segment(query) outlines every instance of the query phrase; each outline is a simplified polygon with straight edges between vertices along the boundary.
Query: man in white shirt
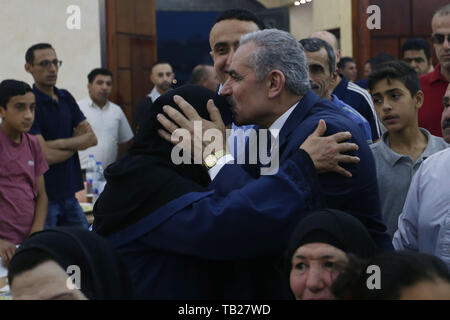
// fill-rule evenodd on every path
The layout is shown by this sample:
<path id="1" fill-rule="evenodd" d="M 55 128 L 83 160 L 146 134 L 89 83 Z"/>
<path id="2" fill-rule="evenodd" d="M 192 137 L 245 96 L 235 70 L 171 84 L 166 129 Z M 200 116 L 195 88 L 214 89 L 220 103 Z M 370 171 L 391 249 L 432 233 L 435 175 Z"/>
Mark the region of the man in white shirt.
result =
<path id="1" fill-rule="evenodd" d="M 120 107 L 108 100 L 112 87 L 112 74 L 108 69 L 98 68 L 91 71 L 88 76 L 89 83 L 88 84 L 89 97 L 77 102 L 79 107 L 90 123 L 98 139 L 98 145 L 79 152 L 80 162 L 82 169 L 86 168 L 89 155 L 93 154 L 96 161 L 101 161 L 104 168 L 116 161 L 116 159 L 125 153 L 131 145 L 133 136 L 129 123 L 124 113 Z"/>

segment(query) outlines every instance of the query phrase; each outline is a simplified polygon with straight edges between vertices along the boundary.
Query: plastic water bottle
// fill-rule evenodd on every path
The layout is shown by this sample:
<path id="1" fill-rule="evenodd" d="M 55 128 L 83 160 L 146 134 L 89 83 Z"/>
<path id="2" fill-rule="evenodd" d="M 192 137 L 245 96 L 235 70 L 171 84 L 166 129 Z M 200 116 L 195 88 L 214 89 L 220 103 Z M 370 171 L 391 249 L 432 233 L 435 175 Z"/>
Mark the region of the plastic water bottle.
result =
<path id="1" fill-rule="evenodd" d="M 106 180 L 104 177 L 103 169 L 101 160 L 96 163 L 95 178 L 93 182 L 94 200 L 94 204 L 103 190 L 106 184 Z"/>
<path id="2" fill-rule="evenodd" d="M 96 169 L 96 163 L 94 157 L 94 155 L 90 154 L 89 156 L 87 165 L 86 170 L 86 181 L 87 187 L 86 194 L 86 198 L 89 203 L 93 203 L 94 190 L 93 183 L 95 179 Z"/>

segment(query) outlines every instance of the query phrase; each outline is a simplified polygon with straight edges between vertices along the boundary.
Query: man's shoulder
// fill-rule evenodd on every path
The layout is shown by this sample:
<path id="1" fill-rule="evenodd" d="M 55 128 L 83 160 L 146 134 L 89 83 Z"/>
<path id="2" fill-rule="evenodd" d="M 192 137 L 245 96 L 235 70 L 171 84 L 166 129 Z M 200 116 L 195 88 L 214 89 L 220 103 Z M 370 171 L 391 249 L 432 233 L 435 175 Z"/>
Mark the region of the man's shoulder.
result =
<path id="1" fill-rule="evenodd" d="M 367 90 L 366 90 L 359 86 L 351 82 L 348 82 L 346 89 L 349 95 L 350 95 L 355 99 L 359 99 L 361 103 L 366 101 L 367 105 L 371 103 L 371 97 Z"/>

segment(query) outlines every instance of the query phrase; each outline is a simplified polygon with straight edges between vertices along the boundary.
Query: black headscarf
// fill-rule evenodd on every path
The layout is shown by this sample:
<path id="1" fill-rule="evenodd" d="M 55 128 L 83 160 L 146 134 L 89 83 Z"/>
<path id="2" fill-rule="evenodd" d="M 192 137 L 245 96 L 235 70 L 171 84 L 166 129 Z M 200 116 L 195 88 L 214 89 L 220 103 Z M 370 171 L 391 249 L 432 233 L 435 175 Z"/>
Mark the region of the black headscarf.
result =
<path id="1" fill-rule="evenodd" d="M 78 266 L 80 269 L 81 290 L 88 299 L 128 299 L 132 298 L 132 290 L 130 277 L 119 258 L 107 242 L 107 241 L 94 233 L 84 229 L 71 227 L 60 227 L 39 232 L 32 235 L 23 242 L 13 257 L 9 265 L 9 269 L 10 273 L 18 274 L 26 270 L 31 261 L 34 252 L 38 251 L 43 252 L 56 262 L 66 271 L 69 266 L 74 265 Z"/>
<path id="2" fill-rule="evenodd" d="M 297 249 L 301 246 L 310 243 L 325 243 L 333 246 L 341 250 L 347 254 L 351 253 L 361 258 L 368 258 L 374 256 L 377 252 L 377 247 L 374 241 L 365 227 L 358 219 L 351 215 L 342 211 L 334 209 L 320 209 L 309 214 L 300 221 L 293 232 L 286 253 L 285 262 L 285 279 L 288 278 L 286 292 L 288 296 L 293 297 L 289 285 L 289 276 L 292 266 L 292 258 Z"/>
<path id="3" fill-rule="evenodd" d="M 162 112 L 163 105 L 169 105 L 181 111 L 172 99 L 175 94 L 181 96 L 194 107 L 200 116 L 205 119 L 209 119 L 209 114 L 206 107 L 208 99 L 213 99 L 221 114 L 229 112 L 226 98 L 220 96 L 206 88 L 194 85 L 186 85 L 173 90 L 161 96 L 154 102 L 150 111 L 142 122 L 134 144 L 125 157 L 107 167 L 104 173 L 107 183 L 94 208 L 94 231 L 106 236 L 117 232 L 124 228 L 133 224 L 170 201 L 190 192 L 205 192 L 210 181 L 207 171 L 201 164 L 186 164 L 174 165 L 171 159 L 172 144 L 159 137 L 157 130 L 163 128 L 155 117 Z"/>

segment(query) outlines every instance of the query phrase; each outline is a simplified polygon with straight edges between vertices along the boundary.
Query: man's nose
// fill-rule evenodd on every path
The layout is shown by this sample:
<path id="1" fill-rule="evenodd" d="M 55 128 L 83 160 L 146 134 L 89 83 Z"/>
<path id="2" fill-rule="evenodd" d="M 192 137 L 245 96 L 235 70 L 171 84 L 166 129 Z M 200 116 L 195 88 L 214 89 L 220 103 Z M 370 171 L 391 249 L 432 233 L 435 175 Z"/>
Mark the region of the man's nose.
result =
<path id="1" fill-rule="evenodd" d="M 229 83 L 229 78 L 228 78 L 223 85 L 219 93 L 221 95 L 230 95 L 232 94 L 231 85 Z"/>

